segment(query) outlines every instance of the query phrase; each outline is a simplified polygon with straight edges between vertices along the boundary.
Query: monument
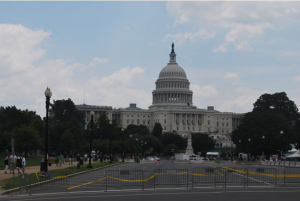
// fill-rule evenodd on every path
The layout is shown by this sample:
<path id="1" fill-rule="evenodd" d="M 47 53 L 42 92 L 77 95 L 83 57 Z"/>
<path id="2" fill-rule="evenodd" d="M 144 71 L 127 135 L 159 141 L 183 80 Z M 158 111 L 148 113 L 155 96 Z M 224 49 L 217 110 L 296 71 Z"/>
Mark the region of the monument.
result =
<path id="1" fill-rule="evenodd" d="M 187 146 L 185 154 L 190 156 L 193 155 L 194 155 L 192 145 L 191 133 L 188 133 L 188 137 Z"/>

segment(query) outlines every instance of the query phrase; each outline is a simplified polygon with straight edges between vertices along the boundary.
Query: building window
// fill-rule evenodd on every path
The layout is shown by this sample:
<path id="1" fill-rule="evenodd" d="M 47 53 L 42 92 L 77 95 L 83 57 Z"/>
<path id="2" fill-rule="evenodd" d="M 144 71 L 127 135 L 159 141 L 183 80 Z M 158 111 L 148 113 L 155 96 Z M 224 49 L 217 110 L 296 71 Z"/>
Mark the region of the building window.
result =
<path id="1" fill-rule="evenodd" d="M 222 133 L 224 133 L 224 129 L 222 129 Z"/>
<path id="2" fill-rule="evenodd" d="M 182 120 L 182 124 L 184 125 L 184 120 Z"/>
<path id="3" fill-rule="evenodd" d="M 219 126 L 219 122 L 217 122 L 217 126 Z"/>
<path id="4" fill-rule="evenodd" d="M 226 124 L 227 128 L 229 124 L 227 122 Z"/>
<path id="5" fill-rule="evenodd" d="M 145 124 L 145 120 L 143 120 L 143 124 Z"/>
<path id="6" fill-rule="evenodd" d="M 165 125 L 167 121 L 165 118 L 164 121 Z"/>
<path id="7" fill-rule="evenodd" d="M 210 132 L 210 127 L 208 127 L 208 131 Z"/>
<path id="8" fill-rule="evenodd" d="M 150 121 L 148 121 L 148 126 L 150 123 Z"/>
<path id="9" fill-rule="evenodd" d="M 134 120 L 132 118 L 132 124 L 134 124 Z"/>
<path id="10" fill-rule="evenodd" d="M 210 125 L 210 120 L 208 120 L 208 125 Z"/>
<path id="11" fill-rule="evenodd" d="M 138 116 L 139 118 L 139 115 Z"/>
<path id="12" fill-rule="evenodd" d="M 164 130 L 166 130 L 166 127 L 164 127 Z"/>
<path id="13" fill-rule="evenodd" d="M 127 124 L 129 124 L 129 120 L 127 120 Z"/>
<path id="14" fill-rule="evenodd" d="M 187 120 L 187 124 L 189 124 L 189 120 Z"/>
<path id="15" fill-rule="evenodd" d="M 178 126 L 177 129 L 178 130 L 179 130 Z"/>
<path id="16" fill-rule="evenodd" d="M 210 116 L 207 117 L 210 118 Z"/>
<path id="17" fill-rule="evenodd" d="M 222 126 L 224 126 L 224 122 L 223 121 Z"/>
<path id="18" fill-rule="evenodd" d="M 129 115 L 126 116 L 129 117 Z"/>
<path id="19" fill-rule="evenodd" d="M 183 127 L 183 130 L 185 130 L 185 127 Z"/>
<path id="20" fill-rule="evenodd" d="M 200 125 L 200 120 L 198 120 L 198 125 Z"/>
<path id="21" fill-rule="evenodd" d="M 201 127 L 199 127 L 199 131 L 201 131 Z"/>
<path id="22" fill-rule="evenodd" d="M 137 124 L 139 124 L 139 118 L 137 121 Z"/>
<path id="23" fill-rule="evenodd" d="M 133 115 L 132 116 L 133 118 Z"/>

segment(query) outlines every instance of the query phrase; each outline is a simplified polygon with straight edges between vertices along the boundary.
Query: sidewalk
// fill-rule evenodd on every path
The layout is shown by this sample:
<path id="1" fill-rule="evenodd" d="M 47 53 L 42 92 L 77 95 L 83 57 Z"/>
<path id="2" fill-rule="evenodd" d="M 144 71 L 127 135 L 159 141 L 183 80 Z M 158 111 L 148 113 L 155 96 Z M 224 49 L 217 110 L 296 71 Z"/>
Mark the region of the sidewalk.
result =
<path id="1" fill-rule="evenodd" d="M 77 161 L 74 161 L 72 165 L 69 165 L 69 163 L 63 164 L 61 165 L 63 166 L 56 166 L 56 164 L 52 165 L 53 166 L 48 166 L 48 170 L 63 169 L 69 167 L 75 166 L 77 165 Z M 31 173 L 40 172 L 40 166 L 29 166 L 31 167 L 26 167 L 25 169 L 25 173 Z M 13 174 L 9 174 L 9 170 L 10 171 L 8 168 L 8 174 L 5 174 L 5 170 L 0 170 L 0 182 L 1 184 L 1 180 L 7 179 L 13 177 Z M 19 175 L 16 173 L 18 173 L 17 169 L 15 169 L 15 176 Z M 84 164 L 86 164 L 85 162 Z"/>

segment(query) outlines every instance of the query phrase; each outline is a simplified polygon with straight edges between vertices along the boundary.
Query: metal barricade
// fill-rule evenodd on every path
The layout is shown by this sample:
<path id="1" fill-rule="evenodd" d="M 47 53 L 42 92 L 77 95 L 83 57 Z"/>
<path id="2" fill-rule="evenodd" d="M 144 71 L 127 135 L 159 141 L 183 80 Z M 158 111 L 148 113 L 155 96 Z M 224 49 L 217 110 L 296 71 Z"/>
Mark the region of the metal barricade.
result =
<path id="1" fill-rule="evenodd" d="M 225 187 L 227 187 L 230 183 L 230 185 L 239 186 L 246 186 L 247 182 L 247 169 L 245 168 L 231 168 L 228 167 L 224 168 L 220 168 L 222 169 L 224 173 L 223 173 L 225 177 Z"/>
<path id="2" fill-rule="evenodd" d="M 224 184 L 224 187 L 227 187 L 229 183 L 234 185 L 241 186 L 246 186 L 247 178 L 247 170 L 245 169 L 229 168 L 205 168 L 195 167 L 197 168 L 193 168 L 192 173 L 190 173 L 192 176 L 192 188 L 194 188 L 196 184 L 198 186 L 209 184 L 213 184 L 216 187 L 218 183 L 220 183 Z"/>
<path id="3" fill-rule="evenodd" d="M 188 176 L 189 174 L 187 169 L 155 169 L 154 172 L 154 189 L 155 189 L 157 185 L 169 185 L 186 186 L 188 189 Z"/>
<path id="4" fill-rule="evenodd" d="M 275 184 L 276 187 L 277 183 L 277 176 L 276 169 L 274 168 L 247 168 L 247 188 L 249 185 L 249 183 L 259 183 L 267 185 L 270 185 L 271 183 Z"/>
<path id="5" fill-rule="evenodd" d="M 25 174 L 19 174 L 19 186 L 20 194 L 22 194 L 22 191 L 25 190 L 26 190 L 27 194 L 28 192 L 28 183 L 27 178 L 28 180 L 27 175 L 27 173 L 23 173 Z"/>
<path id="6" fill-rule="evenodd" d="M 144 190 L 144 175 L 143 170 L 138 169 L 136 170 L 107 170 L 106 173 L 106 192 L 109 188 L 110 187 L 115 187 L 134 186 L 141 186 L 141 189 Z"/>
<path id="7" fill-rule="evenodd" d="M 32 194 L 36 194 L 41 193 L 50 192 L 67 191 L 67 173 L 65 172 L 40 172 L 38 173 L 31 173 L 29 176 L 29 183 L 30 183 L 29 187 L 30 191 L 30 195 Z"/>
<path id="8" fill-rule="evenodd" d="M 300 184 L 300 168 L 299 168 L 288 167 L 284 169 L 284 186 L 288 183 L 295 183 L 293 184 L 297 183 Z"/>

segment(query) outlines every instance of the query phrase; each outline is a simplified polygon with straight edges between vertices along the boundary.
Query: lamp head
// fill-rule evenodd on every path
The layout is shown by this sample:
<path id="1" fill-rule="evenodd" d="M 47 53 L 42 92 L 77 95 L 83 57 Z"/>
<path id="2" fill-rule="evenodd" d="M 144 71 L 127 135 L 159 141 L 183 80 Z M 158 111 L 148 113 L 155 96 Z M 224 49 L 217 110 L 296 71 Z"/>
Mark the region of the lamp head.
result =
<path id="1" fill-rule="evenodd" d="M 124 128 L 122 128 L 121 130 L 123 133 L 124 129 Z"/>
<path id="2" fill-rule="evenodd" d="M 95 112 L 92 110 L 91 109 L 90 115 L 93 116 L 95 115 Z"/>
<path id="3" fill-rule="evenodd" d="M 50 88 L 47 87 L 44 93 L 46 97 L 47 97 L 51 98 L 52 94 L 52 93 L 50 89 Z"/>
<path id="4" fill-rule="evenodd" d="M 283 132 L 283 131 L 281 131 L 280 133 L 282 136 Z"/>
<path id="5" fill-rule="evenodd" d="M 112 121 L 110 119 L 109 124 L 112 125 Z"/>

